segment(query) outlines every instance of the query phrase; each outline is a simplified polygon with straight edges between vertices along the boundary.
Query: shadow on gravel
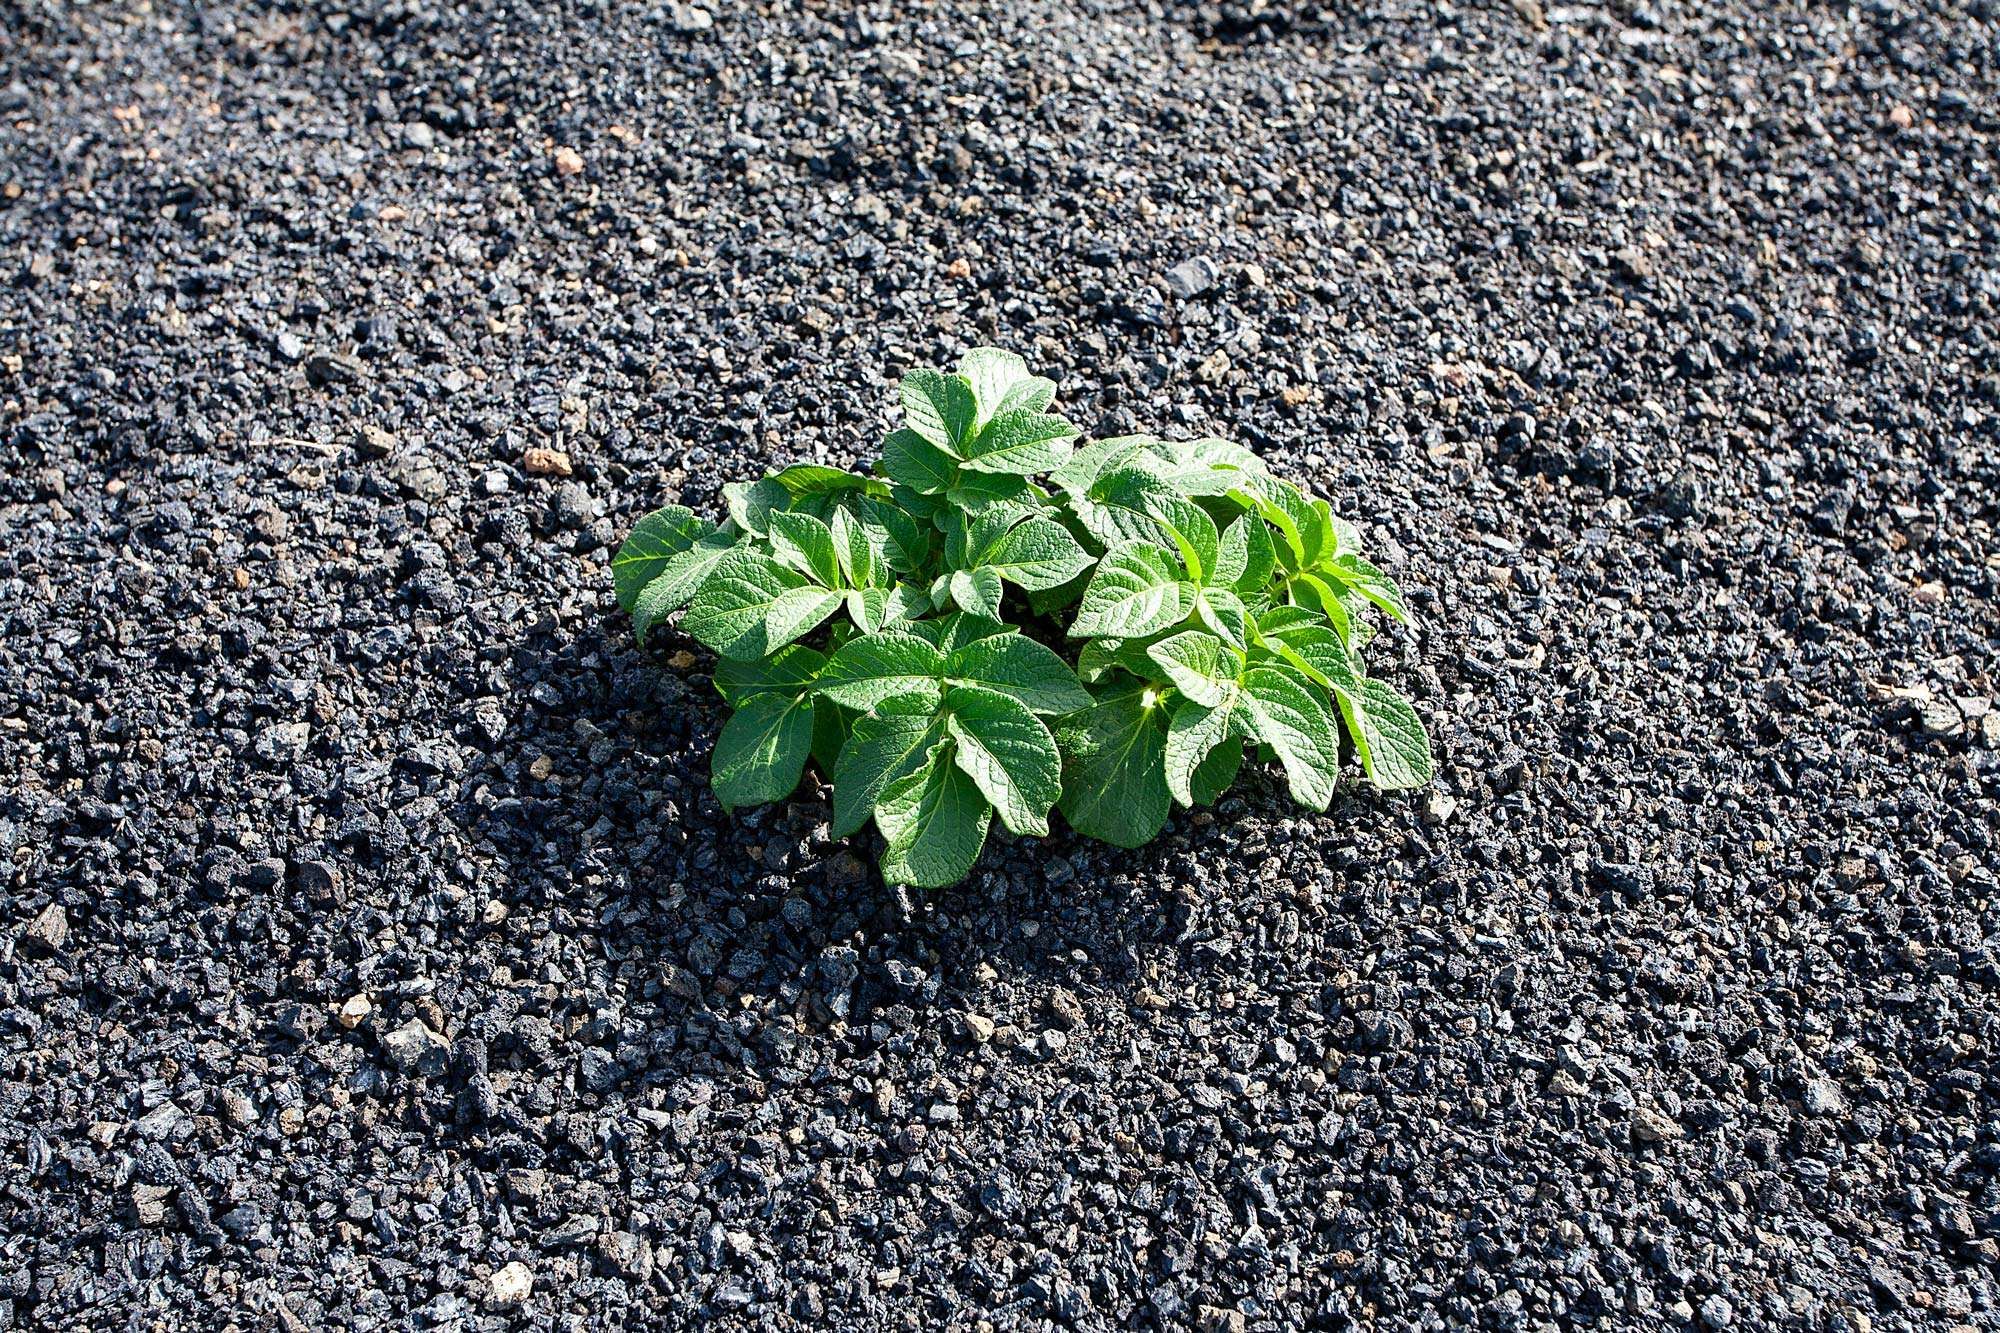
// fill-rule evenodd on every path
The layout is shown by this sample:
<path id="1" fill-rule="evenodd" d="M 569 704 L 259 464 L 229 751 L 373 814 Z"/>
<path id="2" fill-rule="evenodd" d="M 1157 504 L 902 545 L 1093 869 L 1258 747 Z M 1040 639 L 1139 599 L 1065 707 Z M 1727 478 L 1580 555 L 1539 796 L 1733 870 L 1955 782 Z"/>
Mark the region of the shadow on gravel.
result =
<path id="1" fill-rule="evenodd" d="M 1187 909 L 1162 864 L 1174 840 L 1128 853 L 1069 837 L 1017 841 L 998 829 L 972 878 L 939 894 L 905 895 L 880 883 L 870 834 L 829 840 L 827 793 L 812 773 L 788 802 L 724 814 L 708 789 L 709 752 L 727 712 L 706 681 L 707 656 L 686 640 L 664 637 L 651 655 L 629 647 L 623 618 L 528 635 L 505 650 L 506 716 L 479 715 L 487 761 L 462 784 L 455 818 L 494 861 L 498 887 L 513 911 L 535 913 L 610 966 L 636 962 L 657 970 L 646 989 L 659 1026 L 751 1008 L 791 1014 L 807 1024 L 866 1024 L 894 1006 L 973 1008 L 959 990 L 981 986 L 984 963 L 1018 979 L 1040 978 L 1122 996 L 1142 981 L 1147 950 L 1175 944 L 1188 928 Z"/>

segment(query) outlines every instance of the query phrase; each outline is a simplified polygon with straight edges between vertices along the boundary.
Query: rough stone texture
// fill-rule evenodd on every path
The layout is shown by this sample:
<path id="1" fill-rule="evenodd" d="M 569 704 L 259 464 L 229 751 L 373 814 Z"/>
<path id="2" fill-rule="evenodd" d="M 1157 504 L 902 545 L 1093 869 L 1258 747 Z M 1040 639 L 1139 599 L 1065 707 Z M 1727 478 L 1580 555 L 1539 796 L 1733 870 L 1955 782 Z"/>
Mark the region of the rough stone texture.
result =
<path id="1" fill-rule="evenodd" d="M 0 1159 L 0 1324 L 32 1328 L 1295 1328 L 1994 1328 L 2000 1207 L 1996 746 L 1996 19 L 1992 6 L 1131 4 L 83 6 L 28 0 L 0 24 Z M 1443 778 L 1416 797 L 1344 788 L 1327 816 L 1300 815 L 1266 776 L 1141 851 L 998 838 L 972 880 L 906 910 L 827 829 L 824 793 L 725 818 L 704 786 L 721 712 L 685 639 L 634 651 L 603 566 L 640 512 L 798 458 L 848 464 L 875 451 L 897 374 L 989 340 L 1028 354 L 1090 431 L 1224 432 L 1331 496 L 1410 591 L 1420 620 L 1370 651 L 1434 726 Z"/>

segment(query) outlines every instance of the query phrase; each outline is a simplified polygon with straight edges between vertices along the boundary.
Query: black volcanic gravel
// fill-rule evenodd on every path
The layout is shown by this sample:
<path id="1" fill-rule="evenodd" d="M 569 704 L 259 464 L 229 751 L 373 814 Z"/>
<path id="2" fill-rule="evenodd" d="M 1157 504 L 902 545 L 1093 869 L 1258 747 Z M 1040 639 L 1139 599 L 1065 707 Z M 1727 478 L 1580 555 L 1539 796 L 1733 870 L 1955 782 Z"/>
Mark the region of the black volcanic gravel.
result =
<path id="1" fill-rule="evenodd" d="M 1068 2 L 246 5 L 15 0 L 0 22 L 0 1327 L 51 1329 L 1803 1329 L 2000 1328 L 2000 730 L 1994 652 L 2000 637 L 2000 12 L 1994 4 Z M 1414 797 L 1344 787 L 1327 816 L 1302 816 L 1265 777 L 1141 851 L 998 837 L 970 881 L 915 904 L 882 890 L 867 847 L 828 842 L 824 793 L 725 818 L 705 786 L 720 709 L 688 640 L 635 651 L 604 566 L 635 516 L 784 462 L 871 456 L 899 373 L 990 340 L 1027 354 L 1092 432 L 1226 433 L 1335 499 L 1413 595 L 1422 620 L 1371 653 L 1433 725 L 1442 778 Z"/>

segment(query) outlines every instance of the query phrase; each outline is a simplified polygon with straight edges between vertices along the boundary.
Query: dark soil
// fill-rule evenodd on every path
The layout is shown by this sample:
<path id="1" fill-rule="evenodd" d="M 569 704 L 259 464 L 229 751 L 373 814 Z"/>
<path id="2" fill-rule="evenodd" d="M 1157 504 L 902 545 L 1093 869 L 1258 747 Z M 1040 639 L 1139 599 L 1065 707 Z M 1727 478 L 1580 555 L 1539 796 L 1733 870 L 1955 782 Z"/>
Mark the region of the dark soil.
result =
<path id="1" fill-rule="evenodd" d="M 1971 5 L 1123 2 L 431 5 L 22 3 L 0 12 L 0 1270 L 0 1326 L 59 1329 L 1801 1328 L 2000 1328 L 2000 731 L 1993 652 L 2000 637 L 2000 10 Z M 1345 788 L 1327 816 L 1301 816 L 1267 775 L 1140 851 L 998 837 L 971 881 L 906 908 L 873 877 L 871 848 L 827 842 L 824 794 L 726 818 L 705 788 L 720 708 L 692 643 L 634 650 L 604 565 L 635 516 L 784 462 L 871 457 L 900 371 L 991 341 L 1026 353 L 1091 432 L 1225 433 L 1331 497 L 1415 598 L 1421 622 L 1370 652 L 1434 728 L 1442 779 L 1415 797 Z"/>

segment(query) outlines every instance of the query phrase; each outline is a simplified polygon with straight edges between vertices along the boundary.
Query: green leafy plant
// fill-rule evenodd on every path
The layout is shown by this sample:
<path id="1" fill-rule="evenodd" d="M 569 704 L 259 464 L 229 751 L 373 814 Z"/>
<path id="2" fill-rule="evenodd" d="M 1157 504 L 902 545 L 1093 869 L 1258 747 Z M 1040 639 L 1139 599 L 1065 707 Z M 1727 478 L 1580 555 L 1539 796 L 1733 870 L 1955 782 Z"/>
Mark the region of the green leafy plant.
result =
<path id="1" fill-rule="evenodd" d="M 1215 802 L 1253 753 L 1280 766 L 1297 802 L 1324 811 L 1335 791 L 1344 734 L 1368 779 L 1383 789 L 1422 786 L 1433 774 L 1428 736 L 1408 701 L 1361 666 L 1372 611 L 1409 618 L 1395 584 L 1361 554 L 1357 530 L 1237 444 L 1130 436 L 1077 445 L 1078 428 L 1049 411 L 1056 387 L 1009 353 L 985 347 L 966 354 L 955 373 L 914 370 L 899 387 L 903 425 L 887 435 L 873 476 L 805 463 L 723 488 L 728 518 L 718 526 L 674 505 L 645 516 L 612 562 L 617 593 L 641 640 L 683 607 L 681 629 L 719 654 L 713 683 L 734 710 L 715 745 L 711 782 L 725 809 L 783 799 L 811 761 L 832 784 L 833 833 L 850 836 L 873 820 L 885 841 L 881 871 L 888 882 L 941 887 L 971 871 L 995 817 L 1015 835 L 1048 835 L 1053 810 L 1078 832 L 1129 848 L 1156 836 L 1172 809 Z"/>

